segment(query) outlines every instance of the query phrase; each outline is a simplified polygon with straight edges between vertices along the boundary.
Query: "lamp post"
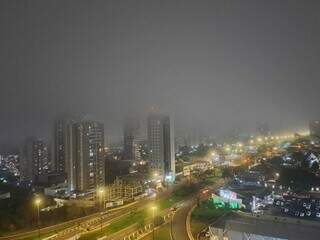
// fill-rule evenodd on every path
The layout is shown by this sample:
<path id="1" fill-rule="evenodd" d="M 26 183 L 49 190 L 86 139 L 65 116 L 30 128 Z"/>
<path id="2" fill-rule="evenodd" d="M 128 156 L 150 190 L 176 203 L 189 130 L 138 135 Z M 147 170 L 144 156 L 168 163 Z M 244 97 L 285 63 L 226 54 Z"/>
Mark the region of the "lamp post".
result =
<path id="1" fill-rule="evenodd" d="M 98 193 L 100 197 L 100 220 L 101 222 L 100 229 L 102 233 L 103 222 L 102 215 L 103 215 L 103 211 L 105 207 L 105 200 L 104 193 L 105 193 L 104 189 L 100 189 L 98 192 Z"/>
<path id="2" fill-rule="evenodd" d="M 37 208 L 37 219 L 38 235 L 38 239 L 40 239 L 40 208 L 41 200 L 40 198 L 36 198 L 35 200 L 35 204 Z"/>
<path id="3" fill-rule="evenodd" d="M 172 214 L 170 224 L 170 230 L 172 238 L 174 240 L 173 237 L 173 222 L 174 212 L 172 212 Z"/>
<path id="4" fill-rule="evenodd" d="M 152 215 L 153 227 L 152 234 L 153 238 L 152 239 L 154 240 L 155 231 L 154 233 L 155 227 L 155 213 L 156 207 L 154 206 L 150 209 L 152 209 Z"/>

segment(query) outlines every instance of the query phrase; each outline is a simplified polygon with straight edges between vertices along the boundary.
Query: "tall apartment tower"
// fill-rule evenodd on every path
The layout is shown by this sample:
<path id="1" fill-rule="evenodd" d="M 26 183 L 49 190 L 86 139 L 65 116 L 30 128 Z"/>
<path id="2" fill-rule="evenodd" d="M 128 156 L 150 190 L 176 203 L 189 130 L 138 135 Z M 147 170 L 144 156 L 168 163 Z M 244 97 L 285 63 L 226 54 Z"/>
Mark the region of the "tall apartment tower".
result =
<path id="1" fill-rule="evenodd" d="M 54 167 L 55 171 L 61 173 L 65 173 L 66 171 L 66 165 L 65 167 L 66 161 L 66 144 L 67 136 L 66 134 L 68 121 L 66 120 L 58 120 L 55 122 L 54 135 L 54 157 L 53 155 L 54 161 Z"/>
<path id="2" fill-rule="evenodd" d="M 20 165 L 20 179 L 23 181 L 36 181 L 38 176 L 47 173 L 51 172 L 51 162 L 49 158 L 48 152 L 48 148 L 46 144 L 43 140 L 33 137 L 29 137 L 26 141 L 24 145 L 21 150 Z"/>
<path id="3" fill-rule="evenodd" d="M 314 138 L 318 138 L 319 140 L 320 136 L 320 120 L 312 120 L 314 121 L 310 121 L 309 126 L 310 136 Z"/>
<path id="4" fill-rule="evenodd" d="M 131 118 L 126 120 L 124 128 L 124 156 L 126 160 L 136 161 L 135 160 L 135 150 L 136 152 L 135 145 L 135 141 L 138 135 L 139 129 L 139 122 L 135 119 Z"/>
<path id="5" fill-rule="evenodd" d="M 173 181 L 175 176 L 175 166 L 174 143 L 174 137 L 173 122 L 171 121 L 169 116 L 158 114 L 149 114 L 147 121 L 148 147 L 149 146 L 150 169 L 152 173 L 156 173 L 160 175 L 163 180 Z"/>
<path id="6" fill-rule="evenodd" d="M 66 146 L 65 150 L 66 166 L 68 178 L 68 189 L 71 191 L 85 191 L 98 188 L 97 187 L 105 185 L 105 170 L 104 147 L 104 127 L 101 123 L 93 121 L 84 121 L 82 122 L 70 123 L 66 125 Z"/>

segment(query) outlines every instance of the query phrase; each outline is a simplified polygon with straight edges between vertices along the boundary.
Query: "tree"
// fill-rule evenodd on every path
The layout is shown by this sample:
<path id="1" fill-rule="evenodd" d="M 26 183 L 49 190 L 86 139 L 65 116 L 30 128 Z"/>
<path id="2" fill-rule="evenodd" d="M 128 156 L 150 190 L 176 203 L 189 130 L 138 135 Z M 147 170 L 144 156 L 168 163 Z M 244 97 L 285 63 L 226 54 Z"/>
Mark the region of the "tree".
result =
<path id="1" fill-rule="evenodd" d="M 316 173 L 319 169 L 319 165 L 318 162 L 313 162 L 313 163 L 310 168 L 310 170 L 312 173 Z"/>

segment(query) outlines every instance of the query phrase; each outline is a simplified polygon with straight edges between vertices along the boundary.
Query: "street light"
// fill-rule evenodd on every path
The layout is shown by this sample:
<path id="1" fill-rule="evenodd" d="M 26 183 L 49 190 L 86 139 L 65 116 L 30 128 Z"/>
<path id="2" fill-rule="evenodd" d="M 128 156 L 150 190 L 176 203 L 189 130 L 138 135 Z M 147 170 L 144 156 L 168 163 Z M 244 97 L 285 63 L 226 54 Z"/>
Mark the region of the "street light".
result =
<path id="1" fill-rule="evenodd" d="M 153 240 L 154 240 L 154 236 L 155 232 L 154 234 L 155 224 L 155 210 L 157 209 L 156 206 L 152 206 L 151 208 L 152 210 L 152 214 L 153 228 L 153 234 L 152 232 Z"/>
<path id="2" fill-rule="evenodd" d="M 37 217 L 38 233 L 38 239 L 40 239 L 40 208 L 41 200 L 38 196 L 35 200 L 35 204 L 37 208 Z"/>
<path id="3" fill-rule="evenodd" d="M 100 213 L 101 217 L 100 215 L 101 224 L 100 229 L 101 227 L 101 233 L 102 231 L 103 223 L 102 214 L 103 216 L 103 211 L 105 207 L 105 195 L 104 197 L 105 192 L 103 188 L 102 188 L 98 190 L 98 194 L 100 199 Z M 102 204 L 102 208 L 101 206 Z"/>
<path id="4" fill-rule="evenodd" d="M 174 209 L 172 212 L 170 226 L 170 233 L 172 237 L 173 235 L 173 220 L 175 212 L 174 214 L 174 210 L 175 211 Z"/>

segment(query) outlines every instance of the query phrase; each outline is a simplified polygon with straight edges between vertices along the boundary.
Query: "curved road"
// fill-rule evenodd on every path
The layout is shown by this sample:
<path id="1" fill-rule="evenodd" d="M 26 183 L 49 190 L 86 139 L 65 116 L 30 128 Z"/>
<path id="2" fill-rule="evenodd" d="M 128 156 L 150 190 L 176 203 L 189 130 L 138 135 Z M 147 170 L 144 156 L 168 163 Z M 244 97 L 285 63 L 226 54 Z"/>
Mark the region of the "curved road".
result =
<path id="1" fill-rule="evenodd" d="M 179 207 L 173 218 L 171 236 L 172 236 L 172 240 L 190 240 L 190 239 L 187 234 L 186 222 L 188 214 L 191 209 L 196 203 L 198 194 L 195 194 L 193 197 L 183 202 Z M 226 183 L 222 180 L 220 180 L 217 183 L 207 188 L 210 192 L 206 195 L 199 195 L 201 201 L 209 198 L 210 197 L 212 192 L 213 192 L 219 187 L 220 187 Z M 200 194 L 201 190 L 199 190 Z"/>
<path id="2" fill-rule="evenodd" d="M 172 225 L 172 240 L 189 240 L 189 238 L 187 234 L 186 223 L 187 216 L 189 211 L 192 207 L 194 203 L 194 199 L 190 199 L 188 200 L 183 202 L 180 206 L 180 207 L 174 215 Z"/>
<path id="3" fill-rule="evenodd" d="M 84 217 L 72 220 L 55 225 L 46 227 L 41 229 L 41 235 L 50 233 L 54 234 L 54 231 L 61 234 L 61 233 L 66 232 L 70 234 L 65 234 L 68 236 L 77 234 L 76 230 L 78 226 L 83 224 L 88 227 L 94 225 L 100 226 L 100 213 L 94 213 L 94 214 Z M 127 214 L 131 211 L 143 207 L 149 200 L 145 198 L 144 200 L 130 204 L 121 208 L 121 207 L 117 209 L 111 210 L 107 217 L 104 221 L 111 221 L 122 216 Z M 33 236 L 37 237 L 38 230 L 33 230 L 28 232 L 23 232 L 11 235 L 4 236 L 0 236 L 0 240 L 13 240 L 30 238 Z M 58 238 L 64 238 L 62 236 Z M 63 230 L 60 229 L 63 228 Z"/>

